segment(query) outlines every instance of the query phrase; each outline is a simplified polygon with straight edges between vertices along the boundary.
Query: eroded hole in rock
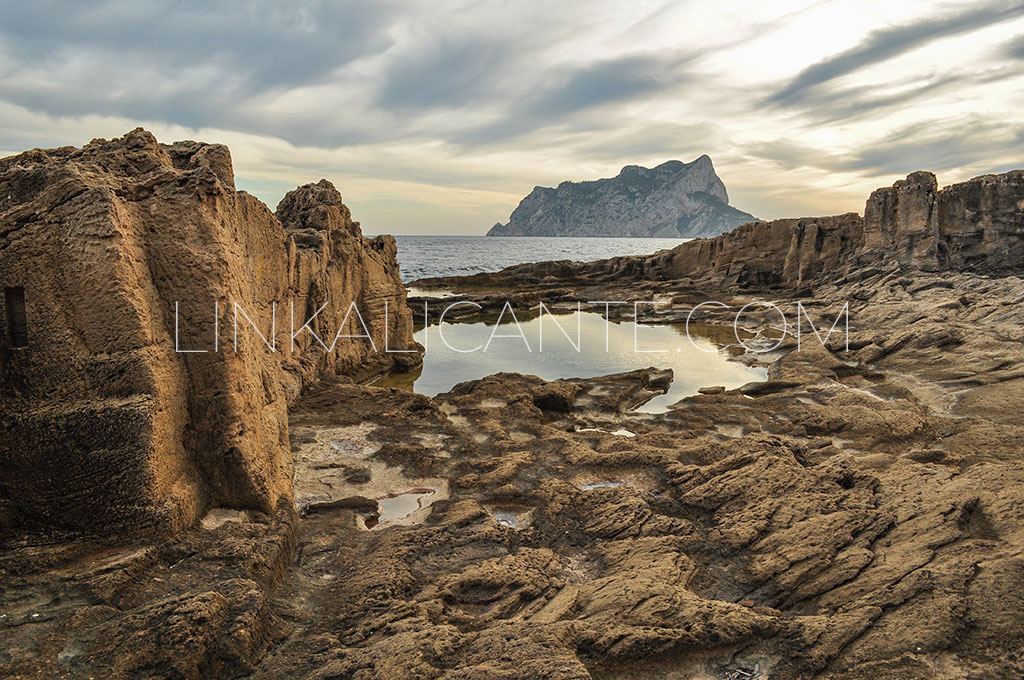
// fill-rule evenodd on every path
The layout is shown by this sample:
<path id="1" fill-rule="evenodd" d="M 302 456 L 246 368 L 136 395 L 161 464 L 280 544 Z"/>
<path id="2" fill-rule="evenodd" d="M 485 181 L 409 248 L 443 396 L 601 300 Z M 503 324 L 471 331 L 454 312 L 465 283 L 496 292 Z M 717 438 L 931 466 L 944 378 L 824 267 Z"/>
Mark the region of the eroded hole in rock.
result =
<path id="1" fill-rule="evenodd" d="M 28 332 L 24 288 L 19 286 L 17 287 L 8 287 L 4 289 L 5 312 L 7 321 L 8 340 L 10 348 L 22 348 L 28 346 Z"/>
<path id="2" fill-rule="evenodd" d="M 379 524 L 380 516 L 378 512 L 358 512 L 360 527 L 366 530 L 370 530 Z"/>

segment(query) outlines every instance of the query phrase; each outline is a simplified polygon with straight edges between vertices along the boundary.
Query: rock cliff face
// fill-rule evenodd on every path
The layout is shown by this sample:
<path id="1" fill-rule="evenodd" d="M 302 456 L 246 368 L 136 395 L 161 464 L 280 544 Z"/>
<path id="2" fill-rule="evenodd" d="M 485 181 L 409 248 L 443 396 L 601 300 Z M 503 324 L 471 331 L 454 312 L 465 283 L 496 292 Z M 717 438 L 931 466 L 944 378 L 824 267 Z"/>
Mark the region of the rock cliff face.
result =
<path id="1" fill-rule="evenodd" d="M 747 224 L 710 239 L 698 239 L 649 256 L 627 256 L 586 263 L 561 261 L 519 265 L 496 273 L 463 278 L 465 282 L 504 285 L 543 279 L 574 281 L 674 280 L 684 277 L 742 288 L 797 288 L 816 281 L 841 278 L 856 269 L 868 266 L 933 271 L 970 271 L 989 274 L 1017 273 L 1024 269 L 1024 169 L 1003 174 L 982 176 L 938 190 L 935 175 L 918 171 L 888 188 L 876 189 L 866 203 L 864 218 L 855 213 L 824 217 L 790 218 Z M 434 284 L 458 282 L 456 278 L 449 281 L 433 280 Z"/>
<path id="2" fill-rule="evenodd" d="M 0 521 L 7 529 L 112 533 L 155 529 L 169 532 L 190 524 L 211 506 L 271 510 L 291 493 L 292 468 L 285 406 L 303 384 L 324 371 L 361 372 L 386 367 L 393 358 L 419 356 L 376 353 L 365 339 L 340 338 L 332 351 L 322 351 L 305 331 L 290 346 L 289 311 L 294 301 L 297 328 L 326 301 L 317 330 L 329 346 L 341 318 L 327 316 L 357 302 L 381 350 L 386 326 L 391 348 L 415 349 L 391 237 L 363 240 L 336 190 L 326 182 L 297 189 L 282 202 L 280 213 L 287 229 L 261 201 L 235 189 L 228 148 L 189 141 L 161 146 L 151 134 L 139 128 L 117 140 L 96 140 L 82 148 L 36 150 L 0 160 L 0 287 L 4 288 L 0 373 Z M 267 348 L 247 318 L 270 340 L 276 302 L 275 349 Z M 388 302 L 389 320 L 380 312 Z"/>
<path id="3" fill-rule="evenodd" d="M 651 169 L 635 166 L 625 166 L 617 177 L 585 182 L 563 182 L 557 188 L 537 187 L 518 204 L 507 225 L 495 224 L 487 236 L 605 236 L 628 237 L 686 237 L 711 236 L 728 231 L 741 224 L 756 220 L 753 216 L 729 206 L 726 188 L 715 172 L 710 158 L 705 155 L 690 163 L 670 161 Z"/>

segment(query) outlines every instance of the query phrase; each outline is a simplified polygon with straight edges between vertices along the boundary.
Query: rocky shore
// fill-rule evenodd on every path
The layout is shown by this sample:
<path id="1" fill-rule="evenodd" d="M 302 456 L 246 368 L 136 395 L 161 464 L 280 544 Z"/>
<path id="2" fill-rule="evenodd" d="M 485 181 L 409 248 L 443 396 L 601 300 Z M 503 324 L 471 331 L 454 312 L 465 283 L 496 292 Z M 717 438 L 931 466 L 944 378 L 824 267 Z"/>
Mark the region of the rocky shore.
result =
<path id="1" fill-rule="evenodd" d="M 785 333 L 773 351 L 745 358 L 768 365 L 768 380 L 730 391 L 709 386 L 662 414 L 637 413 L 630 407 L 665 390 L 673 376 L 653 369 L 591 379 L 552 381 L 505 373 L 462 384 L 436 398 L 354 382 L 372 367 L 345 354 L 330 367 L 304 365 L 303 358 L 237 369 L 276 397 L 255 409 L 287 436 L 283 444 L 252 446 L 253 456 L 265 461 L 288 458 L 277 495 L 255 502 L 224 483 L 159 533 L 88 523 L 72 536 L 61 514 L 38 514 L 38 497 L 58 499 L 56 475 L 33 474 L 27 462 L 50 450 L 54 468 L 74 455 L 46 443 L 75 435 L 71 424 L 32 443 L 4 425 L 1 497 L 8 529 L 0 556 L 0 670 L 5 677 L 572 679 L 1003 678 L 1024 675 L 1024 429 L 1017 414 L 1024 394 L 1024 286 L 1020 280 L 1024 227 L 1024 173 L 1017 171 L 939 190 L 926 172 L 871 195 L 864 215 L 773 221 L 649 256 L 580 264 L 564 262 L 518 266 L 497 274 L 425 283 L 448 286 L 492 312 L 506 301 L 651 300 L 644 321 L 680 321 L 698 303 L 716 299 L 730 308 L 707 308 L 705 320 L 727 322 L 747 302 L 770 299 L 788 311 L 799 301 L 820 329 L 849 302 L 850 345 L 830 336 L 826 346 Z M 229 174 L 133 132 L 114 146 L 142 145 L 149 171 L 133 159 L 131 191 L 172 192 L 188 210 L 162 213 L 166 202 L 133 203 L 138 243 L 152 242 L 149 214 L 188 215 L 199 206 L 227 229 L 238 209 L 260 214 L 270 246 L 284 250 L 275 284 L 311 298 L 326 259 L 350 273 L 345 284 L 397 275 L 387 238 L 375 255 L 326 184 L 301 188 L 273 214 L 227 185 Z M 72 200 L 37 201 L 61 182 L 36 180 L 43 193 L 16 193 L 16 180 L 36 168 L 66 167 L 88 148 L 2 160 L 7 198 L 0 221 L 2 276 L 38 256 L 16 251 L 18 232 Z M 45 404 L 14 375 L 5 355 L 4 410 L 49 422 Z M 96 379 L 73 398 L 93 404 L 101 374 L 83 361 L 99 351 L 85 344 L 73 374 Z M 180 427 L 220 427 L 224 421 L 183 396 L 191 411 Z M 159 370 L 194 382 L 214 370 L 177 359 Z M 151 281 L 138 277 L 85 295 L 92 305 Z M 103 185 L 104 214 L 127 209 L 124 189 Z M 213 443 L 192 449 L 181 433 L 174 460 L 221 453 Z M 251 268 L 232 270 L 229 258 L 223 285 L 252 282 Z M 171 356 L 166 315 L 152 353 Z M 38 228 L 39 237 L 72 227 L 71 217 Z M 113 513 L 118 501 L 100 493 L 90 506 Z M 220 464 L 244 480 L 244 456 Z M 169 276 L 177 265 L 133 258 Z M 331 257 L 302 259 L 302 247 L 321 254 L 329 238 Z M 74 171 L 106 178 L 92 159 Z M 171 454 L 146 448 L 150 466 Z M 114 458 L 113 469 L 130 472 L 132 459 Z M 336 256 L 339 241 L 364 257 Z M 167 295 L 146 309 L 167 315 Z M 104 461 L 98 448 L 86 450 L 85 461 Z M 178 275 L 199 280 L 196 263 Z"/>

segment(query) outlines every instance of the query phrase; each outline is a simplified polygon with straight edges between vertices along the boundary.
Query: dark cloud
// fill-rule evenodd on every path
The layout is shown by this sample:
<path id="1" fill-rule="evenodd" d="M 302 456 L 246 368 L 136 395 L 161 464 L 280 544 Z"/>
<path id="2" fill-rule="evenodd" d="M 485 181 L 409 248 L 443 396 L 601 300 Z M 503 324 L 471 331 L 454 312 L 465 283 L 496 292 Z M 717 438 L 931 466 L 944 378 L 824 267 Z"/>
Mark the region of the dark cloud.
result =
<path id="1" fill-rule="evenodd" d="M 531 92 L 513 102 L 498 120 L 461 132 L 454 140 L 464 147 L 476 147 L 510 140 L 540 129 L 565 126 L 571 122 L 574 132 L 586 131 L 589 121 L 576 115 L 640 100 L 649 100 L 652 95 L 670 92 L 687 82 L 688 76 L 681 68 L 693 57 L 666 54 L 662 55 L 634 55 L 571 68 L 554 69 L 551 73 L 538 75 L 530 85 Z M 615 127 L 604 117 L 596 125 L 597 129 L 607 130 Z"/>
<path id="2" fill-rule="evenodd" d="M 252 90 L 284 85 L 293 86 L 314 81 L 367 52 L 383 51 L 390 43 L 385 31 L 393 14 L 390 2 L 360 2 L 356 0 L 294 0 L 285 4 L 271 0 L 249 0 L 240 3 L 110 0 L 94 3 L 70 3 L 57 0 L 0 0 L 0 35 L 24 63 L 47 64 L 86 51 L 111 57 L 111 65 L 128 72 L 140 66 L 140 61 L 173 78 L 184 69 L 215 68 L 234 78 L 244 79 Z"/>
<path id="3" fill-rule="evenodd" d="M 959 14 L 874 31 L 860 44 L 835 56 L 806 68 L 788 84 L 768 98 L 769 103 L 785 106 L 802 105 L 813 90 L 819 86 L 868 66 L 887 60 L 922 46 L 937 39 L 964 33 L 1002 22 L 1024 15 L 1024 5 L 1000 2 L 977 6 Z"/>
<path id="4" fill-rule="evenodd" d="M 1024 60 L 1024 34 L 1011 42 L 1005 47 L 1005 54 L 1010 57 L 1016 59 Z"/>
<path id="5" fill-rule="evenodd" d="M 618 103 L 639 98 L 664 88 L 675 76 L 678 60 L 670 60 L 649 56 L 640 56 L 601 62 L 581 68 L 566 75 L 564 81 L 553 86 L 527 104 L 526 108 L 530 114 L 539 117 L 558 116 L 613 103 Z"/>
<path id="6" fill-rule="evenodd" d="M 478 38 L 464 39 L 448 39 L 436 44 L 412 51 L 395 62 L 384 72 L 382 84 L 377 94 L 377 103 L 387 109 L 420 111 L 438 108 L 460 108 L 477 102 L 481 99 L 495 96 L 496 80 L 519 54 L 516 45 Z"/>
<path id="7" fill-rule="evenodd" d="M 266 98 L 299 86 L 326 83 L 340 68 L 365 55 L 381 53 L 392 43 L 387 31 L 393 14 L 390 2 L 363 3 L 356 0 L 300 0 L 288 3 L 259 0 L 235 3 L 109 0 L 98 3 L 68 3 L 40 0 L 29 3 L 0 0 L 0 44 L 10 59 L 4 66 L 5 76 L 0 81 L 0 97 L 25 108 L 55 116 L 106 115 L 199 128 L 212 127 L 285 137 L 298 144 L 306 141 L 314 134 L 309 124 L 312 118 L 331 144 L 367 139 L 367 131 L 330 112 L 293 110 L 283 114 L 266 105 Z"/>
<path id="8" fill-rule="evenodd" d="M 961 90 L 967 87 L 988 84 L 1019 76 L 1017 69 L 994 69 L 973 73 L 954 73 L 932 77 L 923 82 L 913 81 L 896 85 L 903 85 L 903 89 L 893 92 L 877 93 L 877 88 L 864 86 L 817 90 L 807 94 L 803 103 L 808 118 L 819 123 L 834 123 L 868 115 L 877 117 L 917 102 L 936 101 L 938 97 L 951 90 Z"/>
<path id="9" fill-rule="evenodd" d="M 971 119 L 965 120 L 927 122 L 907 127 L 841 160 L 836 169 L 862 172 L 866 174 L 890 174 L 901 175 L 923 169 L 939 172 L 950 169 L 975 166 L 986 163 L 986 159 L 997 156 L 1024 152 L 1024 129 L 1003 124 Z"/>
<path id="10" fill-rule="evenodd" d="M 1016 154 L 1024 157 L 1024 127 L 984 121 L 974 117 L 963 119 L 928 121 L 905 127 L 878 139 L 868 142 L 861 148 L 846 154 L 834 154 L 796 142 L 781 139 L 749 146 L 746 150 L 748 155 L 773 162 L 784 168 L 816 168 L 829 173 L 854 172 L 867 176 L 891 175 L 903 176 L 917 170 L 940 172 L 959 168 L 985 166 L 988 158 Z"/>

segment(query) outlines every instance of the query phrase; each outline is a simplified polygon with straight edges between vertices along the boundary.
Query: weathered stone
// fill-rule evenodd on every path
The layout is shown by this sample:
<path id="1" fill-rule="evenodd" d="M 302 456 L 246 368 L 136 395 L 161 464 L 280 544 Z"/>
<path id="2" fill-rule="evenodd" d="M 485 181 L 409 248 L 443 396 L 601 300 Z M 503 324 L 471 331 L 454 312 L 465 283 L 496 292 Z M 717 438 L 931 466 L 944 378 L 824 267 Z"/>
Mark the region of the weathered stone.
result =
<path id="1" fill-rule="evenodd" d="M 326 181 L 298 189 L 281 202 L 287 230 L 260 201 L 235 189 L 227 147 L 193 142 L 160 145 L 151 134 L 139 128 L 116 140 L 95 140 L 81 149 L 35 150 L 0 160 L 0 286 L 5 290 L 0 359 L 0 526 L 8 529 L 125 532 L 181 529 L 215 506 L 269 510 L 290 493 L 292 469 L 285 407 L 303 385 L 327 369 L 355 373 L 385 368 L 401 355 L 374 352 L 366 340 L 342 338 L 332 352 L 322 351 L 303 333 L 292 351 L 288 322 L 292 302 L 302 320 L 313 302 L 330 301 L 321 323 L 336 329 L 350 300 L 360 304 L 377 346 L 383 351 L 386 302 L 390 347 L 416 349 L 390 237 L 363 240 L 336 190 Z M 325 244 L 319 250 L 296 246 L 292 233 L 314 232 Z M 267 348 L 246 317 L 276 346 Z M 276 333 L 271 335 L 272 305 L 276 304 Z"/>

